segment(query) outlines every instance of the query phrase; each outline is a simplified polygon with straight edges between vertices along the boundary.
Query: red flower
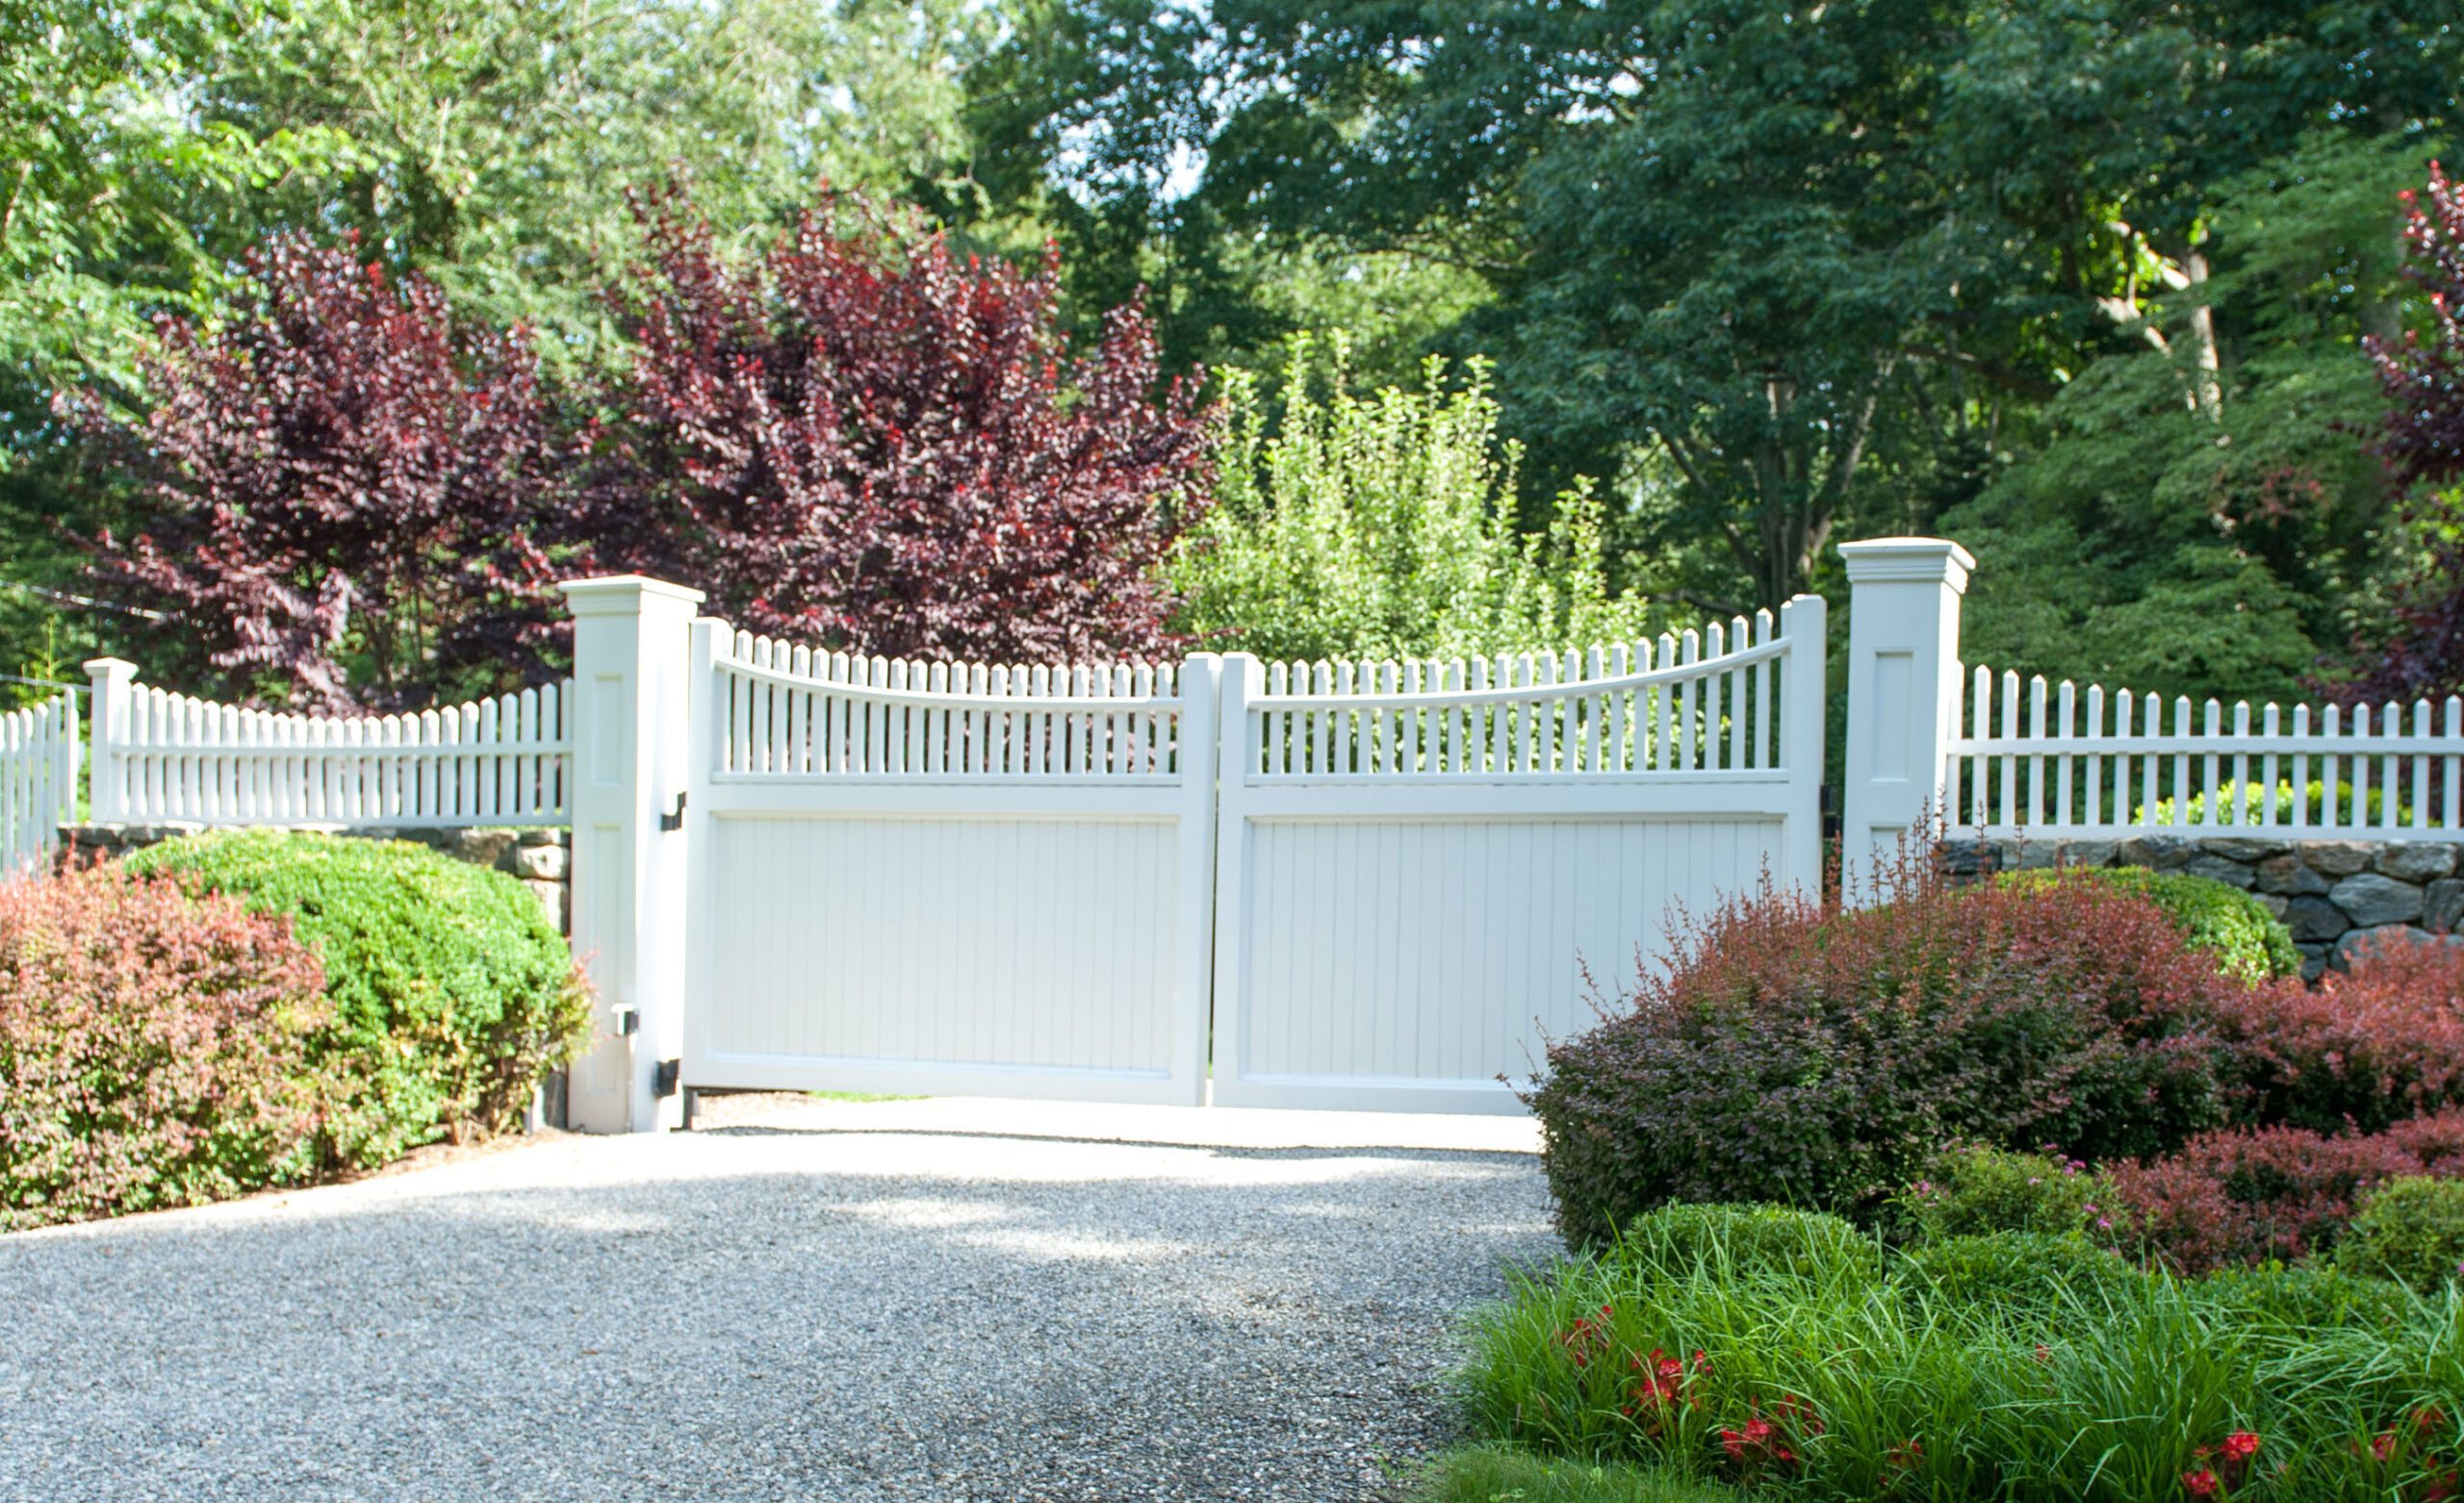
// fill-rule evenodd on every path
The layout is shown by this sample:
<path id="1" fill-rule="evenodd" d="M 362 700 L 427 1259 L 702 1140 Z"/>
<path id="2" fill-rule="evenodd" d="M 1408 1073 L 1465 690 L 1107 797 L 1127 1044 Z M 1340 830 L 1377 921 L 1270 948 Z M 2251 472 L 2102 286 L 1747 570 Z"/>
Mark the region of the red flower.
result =
<path id="1" fill-rule="evenodd" d="M 1889 1465 L 1898 1469 L 1912 1469 L 1922 1462 L 1923 1450 L 1920 1442 L 1912 1439 L 1895 1444 L 1887 1454 L 1886 1459 Z"/>
<path id="2" fill-rule="evenodd" d="M 2220 1490 L 2220 1481 L 2212 1470 L 2202 1469 L 2183 1473 L 2183 1485 L 2190 1494 L 2195 1497 L 2208 1497 L 2217 1495 Z"/>
<path id="3" fill-rule="evenodd" d="M 2260 1448 L 2261 1439 L 2256 1434 L 2245 1431 L 2238 1431 L 2229 1435 L 2220 1448 L 2221 1455 L 2229 1461 L 2245 1462 Z"/>

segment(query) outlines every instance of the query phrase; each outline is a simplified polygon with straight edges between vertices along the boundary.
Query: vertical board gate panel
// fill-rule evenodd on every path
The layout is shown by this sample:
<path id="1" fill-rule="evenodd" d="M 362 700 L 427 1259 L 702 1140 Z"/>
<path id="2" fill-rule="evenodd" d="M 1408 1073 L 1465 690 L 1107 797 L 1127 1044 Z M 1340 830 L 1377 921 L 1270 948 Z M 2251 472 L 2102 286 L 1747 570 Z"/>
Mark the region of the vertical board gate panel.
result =
<path id="1" fill-rule="evenodd" d="M 1586 969 L 1607 988 L 1662 955 L 1677 907 L 1698 911 L 1761 882 L 1819 886 L 1825 619 L 1822 600 L 1808 596 L 1757 618 L 1629 649 L 1470 663 L 1263 665 L 1237 656 L 1227 664 L 1219 813 L 1213 1100 L 1234 1106 L 1514 1112 L 1523 1108 L 1504 1079 L 1527 1078 L 1548 1037 L 1576 1033 L 1592 1021 Z"/>
<path id="2" fill-rule="evenodd" d="M 705 621 L 695 624 L 689 805 L 692 911 L 683 1083 L 693 1087 L 864 1090 L 1197 1104 L 1204 1093 L 1218 662 L 1202 655 L 1177 667 L 1001 668 L 866 659 L 788 647 Z"/>

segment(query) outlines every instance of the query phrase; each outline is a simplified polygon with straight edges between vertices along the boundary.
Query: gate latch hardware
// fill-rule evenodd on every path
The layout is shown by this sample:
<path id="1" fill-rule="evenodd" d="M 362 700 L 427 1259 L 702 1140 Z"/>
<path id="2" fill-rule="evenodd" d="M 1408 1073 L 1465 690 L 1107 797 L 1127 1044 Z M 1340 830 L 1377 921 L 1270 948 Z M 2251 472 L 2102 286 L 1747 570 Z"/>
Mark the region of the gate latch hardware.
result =
<path id="1" fill-rule="evenodd" d="M 687 796 L 684 792 L 680 792 L 677 798 L 675 809 L 671 812 L 659 814 L 658 828 L 663 832 L 681 830 Z"/>
<path id="2" fill-rule="evenodd" d="M 680 1073 L 680 1058 L 669 1058 L 657 1061 L 654 1067 L 654 1097 L 661 1099 L 676 1094 L 679 1087 Z"/>
<path id="3" fill-rule="evenodd" d="M 639 1013 L 635 1007 L 629 1006 L 620 1006 L 612 1009 L 612 1020 L 617 1036 L 631 1036 L 639 1031 Z"/>

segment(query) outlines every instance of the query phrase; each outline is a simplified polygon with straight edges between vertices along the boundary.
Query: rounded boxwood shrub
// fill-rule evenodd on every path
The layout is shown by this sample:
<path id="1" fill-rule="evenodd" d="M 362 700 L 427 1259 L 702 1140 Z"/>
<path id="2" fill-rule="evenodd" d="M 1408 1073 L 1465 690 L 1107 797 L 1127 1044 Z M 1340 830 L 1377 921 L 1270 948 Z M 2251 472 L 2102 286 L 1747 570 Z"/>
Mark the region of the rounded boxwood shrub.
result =
<path id="1" fill-rule="evenodd" d="M 420 845 L 275 830 L 215 831 L 164 843 L 128 855 L 129 868 L 167 876 L 192 893 L 230 893 L 259 912 L 289 914 L 298 936 L 321 955 L 334 1016 L 320 1047 L 358 1082 L 350 1103 L 334 1123 L 332 1149 L 345 1162 L 372 1165 L 441 1136 L 458 1137 L 513 1127 L 543 1073 L 569 1060 L 586 1037 L 591 1016 L 588 995 L 564 940 L 533 896 L 510 876 L 470 865 Z"/>
<path id="2" fill-rule="evenodd" d="M 2350 1273 L 2391 1278 L 2428 1294 L 2464 1275 L 2464 1182 L 2405 1175 L 2386 1182 L 2368 1193 L 2336 1250 L 2337 1265 Z"/>
<path id="3" fill-rule="evenodd" d="M 2089 1161 L 2163 1152 L 2224 1119 L 2216 1044 L 2205 1026 L 2221 989 L 2236 988 L 2151 904 L 2104 884 L 2066 883 L 2039 894 L 1989 887 L 1953 890 L 1927 869 L 1903 870 L 1886 904 L 1851 910 L 1768 888 L 1681 930 L 1666 971 L 1643 967 L 1622 1009 L 1583 1035 L 1550 1043 L 1543 1077 L 1526 1097 L 1544 1127 L 1544 1163 L 1568 1239 L 1590 1243 L 1668 1201 L 1764 1201 L 1869 1216 L 1956 1140 L 2026 1150 L 2050 1142 Z"/>
<path id="4" fill-rule="evenodd" d="M 1955 1311 L 1966 1318 L 2002 1312 L 2035 1321 L 2077 1304 L 2096 1308 L 2118 1300 L 2147 1275 L 2123 1258 L 2078 1236 L 2008 1229 L 1980 1235 L 1952 1236 L 1912 1247 L 1904 1256 L 1905 1266 L 1933 1292 L 1937 1308 Z"/>
<path id="5" fill-rule="evenodd" d="M 1620 1262 L 1674 1276 L 1700 1267 L 1736 1278 L 1774 1274 L 1827 1280 L 1848 1271 L 1875 1277 L 1881 1269 L 1881 1251 L 1871 1236 L 1841 1217 L 1772 1205 L 1668 1205 L 1636 1218 L 1624 1228 L 1609 1258 Z"/>
<path id="6" fill-rule="evenodd" d="M 188 896 L 171 884 L 104 865 L 0 883 L 0 1231 L 204 1202 L 311 1174 L 327 1081 L 314 1063 L 313 1038 L 330 1017 L 318 956 L 295 937 L 287 919 L 249 912 L 231 899 Z"/>
<path id="7" fill-rule="evenodd" d="M 1894 1199 L 1892 1219 L 1899 1234 L 1921 1240 L 2017 1232 L 2081 1236 L 2107 1246 L 2120 1241 L 2122 1213 L 2108 1181 L 2080 1160 L 1969 1145 L 1942 1155 L 1922 1179 Z"/>
<path id="8" fill-rule="evenodd" d="M 2353 1327 L 2381 1328 L 2395 1324 L 2408 1312 L 2414 1303 L 2400 1286 L 2383 1278 L 2357 1275 L 2323 1264 L 2271 1262 L 2259 1265 L 2228 1267 L 2205 1275 L 2189 1285 L 2202 1307 L 2239 1327 L 2265 1324 L 2290 1333 Z"/>
<path id="9" fill-rule="evenodd" d="M 2302 960 L 2289 930 L 2253 895 L 2218 880 L 2178 872 L 2159 872 L 2138 867 L 2072 868 L 2010 872 L 1997 879 L 1997 885 L 2014 892 L 2041 893 L 2067 882 L 2094 883 L 2145 899 L 2168 916 L 2194 949 L 2209 954 L 2227 974 L 2254 984 L 2272 978 L 2297 976 Z"/>

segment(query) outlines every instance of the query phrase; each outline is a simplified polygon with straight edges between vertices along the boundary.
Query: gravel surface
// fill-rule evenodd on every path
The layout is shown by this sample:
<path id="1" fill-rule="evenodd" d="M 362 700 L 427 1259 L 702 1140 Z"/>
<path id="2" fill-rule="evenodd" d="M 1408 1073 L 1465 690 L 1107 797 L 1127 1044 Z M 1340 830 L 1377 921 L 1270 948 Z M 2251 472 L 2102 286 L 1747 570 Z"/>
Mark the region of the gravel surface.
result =
<path id="1" fill-rule="evenodd" d="M 1316 1500 L 1378 1497 L 1393 1467 L 1443 1441 L 1451 1421 L 1438 1388 L 1460 1312 L 1502 1291 L 1503 1266 L 1555 1253 L 1527 1122 L 948 1103 L 831 1104 L 715 1102 L 704 1132 L 627 1140 L 562 1137 L 364 1183 L 0 1239 L 0 1497 L 55 1499 L 506 1498 Z"/>

